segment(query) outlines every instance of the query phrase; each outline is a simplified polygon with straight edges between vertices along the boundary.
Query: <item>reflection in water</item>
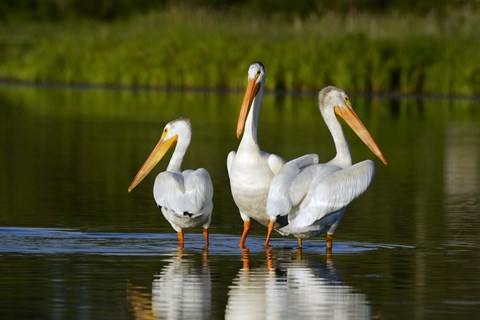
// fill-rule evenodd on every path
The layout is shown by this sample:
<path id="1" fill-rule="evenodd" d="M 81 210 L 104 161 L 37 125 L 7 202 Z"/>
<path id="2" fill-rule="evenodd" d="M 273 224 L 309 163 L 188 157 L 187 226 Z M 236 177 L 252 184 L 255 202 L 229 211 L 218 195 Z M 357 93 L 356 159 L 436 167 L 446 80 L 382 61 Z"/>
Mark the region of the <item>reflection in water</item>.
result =
<path id="1" fill-rule="evenodd" d="M 152 287 L 152 309 L 154 317 L 172 319 L 209 319 L 211 311 L 211 278 L 209 268 L 207 262 L 207 252 L 204 251 L 203 265 L 199 266 L 182 254 L 182 250 L 178 250 L 178 255 L 169 259 L 169 264 L 161 270 L 159 274 L 155 276 Z"/>
<path id="2" fill-rule="evenodd" d="M 128 285 L 128 297 L 131 311 L 136 319 L 210 319 L 211 313 L 211 276 L 207 260 L 207 251 L 203 251 L 202 262 L 200 265 L 185 255 L 180 247 L 176 254 L 167 260 L 168 264 L 155 276 L 152 285 L 152 294 L 151 303 L 146 296 L 138 286 Z"/>
<path id="3" fill-rule="evenodd" d="M 144 291 L 145 287 L 135 285 L 131 283 L 128 283 L 127 288 L 127 297 L 129 305 L 130 312 L 131 312 L 134 319 L 141 319 L 145 320 L 149 319 L 153 319 L 153 316 L 151 306 L 151 301 L 149 296 Z"/>
<path id="4" fill-rule="evenodd" d="M 474 127 L 458 126 L 452 125 L 446 129 L 445 156 L 445 192 L 449 197 L 464 196 L 468 196 L 477 195 L 479 190 L 479 169 L 478 165 L 480 160 L 479 148 L 480 144 L 480 128 Z"/>
<path id="5" fill-rule="evenodd" d="M 480 189 L 480 129 L 476 123 L 472 123 L 468 126 L 463 123 L 450 123 L 446 130 L 444 170 L 444 192 L 445 196 L 444 200 L 446 220 L 446 225 L 449 234 L 454 235 L 453 243 L 460 243 L 464 246 L 469 244 L 473 246 L 478 245 L 478 237 L 472 237 L 471 235 L 478 234 L 479 226 L 478 215 L 480 211 L 480 204 L 478 196 Z"/>
<path id="6" fill-rule="evenodd" d="M 228 301 L 225 314 L 225 319 L 253 319 L 264 318 L 273 319 L 324 318 L 343 319 L 347 318 L 364 319 L 370 319 L 370 309 L 368 300 L 364 294 L 356 292 L 354 288 L 344 284 L 339 275 L 334 269 L 332 260 L 320 264 L 316 261 L 301 259 L 300 252 L 295 259 L 291 258 L 289 252 L 280 252 L 280 256 L 273 259 L 271 250 L 268 250 L 266 259 L 268 264 L 264 267 L 249 269 L 248 251 L 244 251 L 244 265 L 229 288 Z"/>

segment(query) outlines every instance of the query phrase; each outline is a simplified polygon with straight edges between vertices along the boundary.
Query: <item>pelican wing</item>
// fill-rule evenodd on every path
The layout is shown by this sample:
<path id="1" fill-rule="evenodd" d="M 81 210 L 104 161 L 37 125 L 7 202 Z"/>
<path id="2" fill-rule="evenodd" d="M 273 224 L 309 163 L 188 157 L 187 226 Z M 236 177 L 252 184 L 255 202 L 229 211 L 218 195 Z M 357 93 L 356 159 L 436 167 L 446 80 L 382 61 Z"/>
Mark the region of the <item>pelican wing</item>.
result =
<path id="1" fill-rule="evenodd" d="M 270 154 L 268 157 L 268 164 L 270 168 L 274 175 L 276 175 L 284 165 L 286 161 L 283 158 L 279 156 L 274 154 Z"/>
<path id="2" fill-rule="evenodd" d="M 196 216 L 203 214 L 202 209 L 212 202 L 213 194 L 213 186 L 207 170 L 202 168 L 195 170 L 186 170 L 181 173 L 163 172 L 157 176 L 154 188 L 154 193 L 155 199 L 158 205 L 174 211 L 181 216 L 185 213 L 190 213 Z"/>
<path id="3" fill-rule="evenodd" d="M 174 210 L 176 211 L 178 207 L 178 203 L 181 196 L 185 192 L 184 183 L 184 179 L 183 174 L 174 172 L 165 171 L 157 175 L 154 185 L 154 197 L 156 202 L 158 206 Z"/>
<path id="4" fill-rule="evenodd" d="M 300 212 L 293 222 L 296 227 L 304 227 L 310 225 L 328 214 L 339 210 L 343 208 L 360 195 L 368 188 L 374 176 L 375 170 L 374 163 L 370 160 L 366 160 L 347 168 L 338 170 L 321 178 L 316 177 L 304 201 L 300 206 Z"/>
<path id="5" fill-rule="evenodd" d="M 194 171 L 192 170 L 186 170 L 182 173 L 184 174 L 185 188 L 184 199 L 185 203 L 191 204 L 192 211 L 188 211 L 191 213 L 197 213 L 202 212 L 206 205 L 212 202 L 213 194 L 213 185 L 209 174 L 207 170 L 203 168 L 200 168 Z"/>
<path id="6" fill-rule="evenodd" d="M 273 217 L 287 215 L 291 209 L 293 204 L 290 196 L 289 196 L 291 185 L 302 171 L 305 168 L 314 164 L 318 164 L 319 158 L 317 154 L 308 154 L 287 162 L 278 172 L 274 177 L 271 183 L 267 203 L 267 213 Z M 307 194 L 309 184 L 302 190 L 298 190 L 299 193 Z"/>

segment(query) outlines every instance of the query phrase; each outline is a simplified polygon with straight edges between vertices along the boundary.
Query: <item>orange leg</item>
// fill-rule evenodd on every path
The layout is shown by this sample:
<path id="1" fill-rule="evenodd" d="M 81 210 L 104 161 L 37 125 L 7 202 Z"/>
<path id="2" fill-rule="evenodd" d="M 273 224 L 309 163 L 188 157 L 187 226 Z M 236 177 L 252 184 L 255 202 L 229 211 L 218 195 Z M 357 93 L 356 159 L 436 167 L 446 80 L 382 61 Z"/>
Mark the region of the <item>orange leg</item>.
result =
<path id="1" fill-rule="evenodd" d="M 179 231 L 181 232 L 177 232 L 178 238 L 178 247 L 183 248 L 184 244 L 184 235 L 183 231 Z"/>
<path id="2" fill-rule="evenodd" d="M 326 238 L 326 248 L 327 252 L 331 253 L 332 252 L 333 242 L 332 244 L 333 238 L 333 234 L 329 233 L 327 233 Z"/>
<path id="3" fill-rule="evenodd" d="M 207 248 L 209 245 L 209 233 L 208 229 L 204 228 L 203 231 L 203 235 L 205 239 L 205 244 Z"/>
<path id="4" fill-rule="evenodd" d="M 250 226 L 250 221 L 244 221 L 244 227 L 241 239 L 239 245 L 240 248 L 245 248 L 245 242 L 249 232 Z"/>
<path id="5" fill-rule="evenodd" d="M 275 225 L 275 220 L 270 220 L 268 225 L 268 229 L 267 236 L 265 241 L 264 246 L 267 247 L 269 246 L 269 241 L 271 237 L 271 235 Z"/>
<path id="6" fill-rule="evenodd" d="M 297 238 L 298 243 L 299 247 L 299 249 L 302 249 L 302 239 L 301 238 Z"/>

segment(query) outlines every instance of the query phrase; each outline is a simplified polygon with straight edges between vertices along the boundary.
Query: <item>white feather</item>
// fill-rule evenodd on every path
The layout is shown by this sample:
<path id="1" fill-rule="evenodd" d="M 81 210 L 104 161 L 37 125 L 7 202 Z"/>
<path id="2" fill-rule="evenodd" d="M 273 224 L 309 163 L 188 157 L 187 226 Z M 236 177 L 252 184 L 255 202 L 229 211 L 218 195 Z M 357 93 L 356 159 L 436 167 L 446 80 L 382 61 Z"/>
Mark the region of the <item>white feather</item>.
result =
<path id="1" fill-rule="evenodd" d="M 213 186 L 209 174 L 204 168 L 194 170 L 186 170 L 181 173 L 163 172 L 157 176 L 154 187 L 154 195 L 157 205 L 173 211 L 180 216 L 184 216 L 185 211 L 195 217 L 204 214 L 209 214 L 212 212 L 204 212 L 204 208 L 208 206 L 212 201 L 213 195 Z"/>
<path id="2" fill-rule="evenodd" d="M 293 182 L 298 176 L 304 168 L 313 164 L 318 163 L 318 155 L 314 154 L 309 154 L 290 161 L 285 164 L 272 180 L 269 192 L 267 206 L 267 213 L 272 217 L 287 215 L 291 210 L 293 203 L 297 202 L 290 197 L 291 187 Z M 306 184 L 304 192 L 308 186 Z"/>
<path id="3" fill-rule="evenodd" d="M 323 218 L 328 214 L 336 212 L 345 207 L 352 201 L 366 191 L 372 181 L 374 174 L 374 166 L 372 160 L 366 160 L 347 168 L 343 169 L 338 168 L 329 174 L 320 175 L 316 177 L 304 200 L 301 204 L 295 219 L 290 220 L 292 227 L 303 228 L 314 223 L 314 222 Z M 302 214 L 308 210 L 309 214 Z"/>

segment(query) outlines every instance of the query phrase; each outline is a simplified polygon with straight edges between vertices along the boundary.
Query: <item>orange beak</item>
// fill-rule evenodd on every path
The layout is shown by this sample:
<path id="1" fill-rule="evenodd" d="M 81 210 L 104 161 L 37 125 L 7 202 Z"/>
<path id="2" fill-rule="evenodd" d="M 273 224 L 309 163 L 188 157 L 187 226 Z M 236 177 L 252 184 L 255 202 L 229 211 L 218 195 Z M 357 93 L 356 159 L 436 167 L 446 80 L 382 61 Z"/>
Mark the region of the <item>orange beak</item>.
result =
<path id="1" fill-rule="evenodd" d="M 177 135 L 169 139 L 165 140 L 163 134 L 162 137 L 153 150 L 136 175 L 128 188 L 128 193 L 137 186 L 148 174 L 158 163 L 164 156 L 171 147 L 177 141 L 178 137 Z"/>
<path id="2" fill-rule="evenodd" d="M 256 96 L 260 88 L 260 82 L 256 82 L 257 78 L 248 80 L 247 87 L 242 106 L 238 120 L 236 134 L 238 139 L 243 131 L 246 119 L 251 106 L 253 100 Z"/>
<path id="3" fill-rule="evenodd" d="M 347 108 L 343 108 L 335 106 L 334 110 L 336 115 L 338 115 L 343 118 L 346 122 L 359 137 L 376 156 L 387 166 L 387 162 L 379 148 L 371 135 L 367 129 L 359 118 L 354 111 L 350 103 L 347 101 Z"/>

